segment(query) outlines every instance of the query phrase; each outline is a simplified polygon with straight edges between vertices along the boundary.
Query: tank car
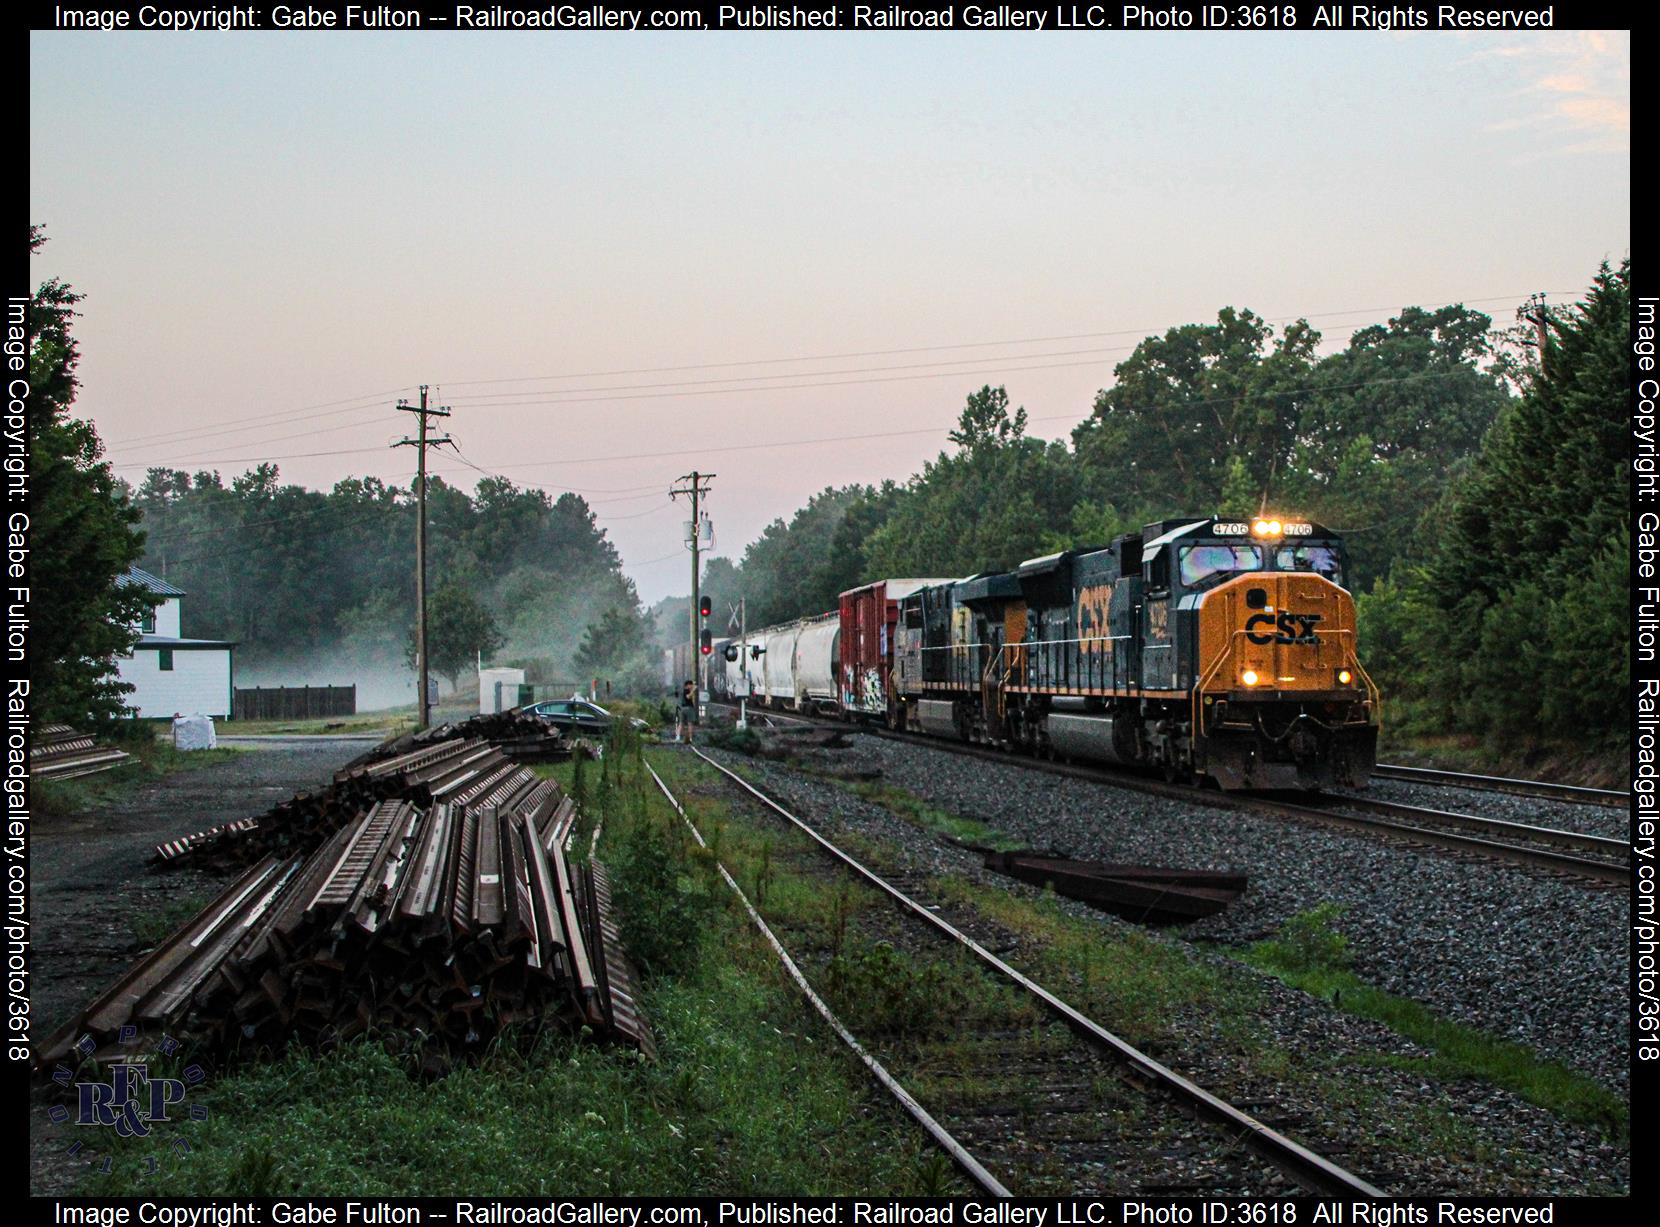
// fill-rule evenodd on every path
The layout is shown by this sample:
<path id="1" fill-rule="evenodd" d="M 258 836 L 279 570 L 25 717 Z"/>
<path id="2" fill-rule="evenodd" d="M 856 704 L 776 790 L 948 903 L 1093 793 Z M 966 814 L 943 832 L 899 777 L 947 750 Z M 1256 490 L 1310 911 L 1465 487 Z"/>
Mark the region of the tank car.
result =
<path id="1" fill-rule="evenodd" d="M 794 685 L 793 708 L 798 711 L 836 715 L 840 712 L 837 679 L 842 628 L 839 616 L 834 613 L 801 622 L 794 644 L 793 677 Z"/>

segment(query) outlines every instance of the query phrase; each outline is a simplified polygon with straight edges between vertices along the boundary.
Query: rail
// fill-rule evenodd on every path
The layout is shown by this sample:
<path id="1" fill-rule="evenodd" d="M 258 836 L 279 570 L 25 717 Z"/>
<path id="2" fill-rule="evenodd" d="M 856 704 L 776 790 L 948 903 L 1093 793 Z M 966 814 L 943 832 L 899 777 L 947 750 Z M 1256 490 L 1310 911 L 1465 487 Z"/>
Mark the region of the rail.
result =
<path id="1" fill-rule="evenodd" d="M 1537 798 L 1618 808 L 1629 807 L 1632 798 L 1630 792 L 1534 780 L 1463 773 L 1446 770 L 1391 764 L 1378 764 L 1373 773 L 1380 778 L 1506 793 Z"/>
<path id="2" fill-rule="evenodd" d="M 964 949 L 994 971 L 1017 984 L 1076 1033 L 1173 1096 L 1197 1114 L 1237 1131 L 1244 1144 L 1314 1193 L 1380 1199 L 1384 1192 L 1328 1159 L 1299 1144 L 1148 1056 L 997 956 L 929 908 L 915 900 L 848 854 L 752 784 L 693 746 L 692 752 L 806 835 L 835 860 Z"/>
<path id="3" fill-rule="evenodd" d="M 724 881 L 743 906 L 750 919 L 777 956 L 785 970 L 815 1010 L 880 1083 L 978 1188 L 995 1197 L 1011 1197 L 1011 1191 L 999 1181 L 889 1073 L 885 1066 L 866 1050 L 816 991 L 725 866 L 717 860 L 715 866 Z M 700 848 L 707 850 L 708 845 L 694 823 L 654 768 L 648 763 L 646 769 L 671 806 L 687 827 Z"/>

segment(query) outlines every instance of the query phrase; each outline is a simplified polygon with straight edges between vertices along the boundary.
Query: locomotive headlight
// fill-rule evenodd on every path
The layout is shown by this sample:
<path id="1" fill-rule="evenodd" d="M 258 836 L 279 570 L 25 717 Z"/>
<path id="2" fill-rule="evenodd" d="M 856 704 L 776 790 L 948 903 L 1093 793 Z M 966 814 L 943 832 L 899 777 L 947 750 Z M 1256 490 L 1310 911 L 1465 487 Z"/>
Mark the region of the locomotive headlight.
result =
<path id="1" fill-rule="evenodd" d="M 1261 536 L 1269 535 L 1269 522 L 1263 519 L 1259 519 L 1253 522 L 1253 531 L 1254 535 Z"/>
<path id="2" fill-rule="evenodd" d="M 1337 672 L 1337 680 L 1342 685 L 1349 685 L 1352 681 L 1353 676 L 1350 670 L 1342 669 Z"/>
<path id="3" fill-rule="evenodd" d="M 1282 530 L 1282 523 L 1276 519 L 1268 523 L 1268 531 L 1269 535 L 1279 536 Z"/>
<path id="4" fill-rule="evenodd" d="M 1241 673 L 1241 681 L 1248 686 L 1255 686 L 1259 680 L 1259 676 L 1256 671 L 1248 669 Z"/>

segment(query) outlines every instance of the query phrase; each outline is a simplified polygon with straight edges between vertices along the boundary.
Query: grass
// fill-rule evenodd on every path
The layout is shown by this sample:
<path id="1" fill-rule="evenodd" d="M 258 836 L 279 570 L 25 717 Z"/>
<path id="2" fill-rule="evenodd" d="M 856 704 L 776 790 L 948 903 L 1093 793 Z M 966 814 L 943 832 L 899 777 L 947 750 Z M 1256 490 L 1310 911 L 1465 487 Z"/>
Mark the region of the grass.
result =
<path id="1" fill-rule="evenodd" d="M 1385 1063 L 1450 1082 L 1476 1078 L 1504 1088 L 1530 1102 L 1621 1142 L 1629 1137 L 1629 1105 L 1594 1080 L 1538 1055 L 1525 1046 L 1437 1016 L 1421 1003 L 1385 992 L 1360 980 L 1349 968 L 1347 940 L 1332 927 L 1338 910 L 1327 904 L 1288 920 L 1277 936 L 1249 947 L 1238 957 L 1294 987 L 1328 1001 L 1344 1012 L 1379 1022 L 1430 1051 L 1428 1057 L 1389 1057 Z"/>
<path id="2" fill-rule="evenodd" d="M 356 1043 L 325 1055 L 299 1051 L 211 1079 L 188 1097 L 209 1112 L 205 1120 L 182 1126 L 191 1148 L 180 1155 L 169 1132 L 117 1145 L 109 1174 L 89 1172 L 80 1191 L 100 1195 L 600 1195 L 923 1194 L 964 1189 L 781 975 L 771 955 L 639 766 L 639 740 L 624 731 L 613 735 L 602 763 L 583 762 L 584 786 L 605 822 L 602 844 L 625 937 L 641 971 L 645 1012 L 657 1037 L 658 1061 L 558 1032 L 500 1044 L 476 1064 L 424 1082 L 375 1042 Z M 551 773 L 575 774 L 575 764 L 558 764 Z"/>
<path id="3" fill-rule="evenodd" d="M 196 770 L 229 760 L 243 751 L 226 747 L 185 752 L 175 749 L 170 740 L 133 738 L 111 743 L 130 754 L 129 760 L 110 770 L 65 780 L 37 779 L 32 782 L 33 796 L 38 813 L 46 816 L 65 817 L 88 813 L 107 805 L 110 801 L 140 784 L 182 771 Z"/>
<path id="4" fill-rule="evenodd" d="M 130 927 L 134 940 L 145 947 L 154 947 L 171 934 L 196 917 L 212 900 L 212 894 L 190 894 L 169 901 L 160 908 L 134 917 Z"/>
<path id="5" fill-rule="evenodd" d="M 884 807 L 897 816 L 922 829 L 945 835 L 959 843 L 995 851 L 1011 851 L 1023 848 L 1024 844 L 975 819 L 957 815 L 930 805 L 914 794 L 883 783 L 831 779 L 833 783 L 848 789 L 865 800 Z"/>
<path id="6" fill-rule="evenodd" d="M 1261 1040 L 1244 1022 L 1260 1007 L 1260 996 L 1214 963 L 1196 958 L 1182 947 L 1127 925 L 1108 926 L 1068 910 L 1050 891 L 1037 899 L 953 877 L 937 879 L 931 884 L 942 899 L 994 923 L 1020 938 L 1021 968 L 1041 982 L 1056 988 L 1092 1017 L 1125 1038 L 1154 1053 L 1191 1028 L 1193 1017 L 1203 1014 L 1239 1039 Z"/>

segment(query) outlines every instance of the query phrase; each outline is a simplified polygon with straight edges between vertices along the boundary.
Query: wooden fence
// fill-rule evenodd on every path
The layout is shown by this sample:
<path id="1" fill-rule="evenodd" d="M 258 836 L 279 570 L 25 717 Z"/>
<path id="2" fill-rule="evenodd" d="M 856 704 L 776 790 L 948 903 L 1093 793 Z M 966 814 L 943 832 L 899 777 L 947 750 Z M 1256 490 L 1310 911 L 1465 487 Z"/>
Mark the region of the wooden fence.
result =
<path id="1" fill-rule="evenodd" d="M 288 719 L 353 715 L 356 711 L 356 684 L 348 686 L 314 686 L 234 689 L 233 720 Z"/>

